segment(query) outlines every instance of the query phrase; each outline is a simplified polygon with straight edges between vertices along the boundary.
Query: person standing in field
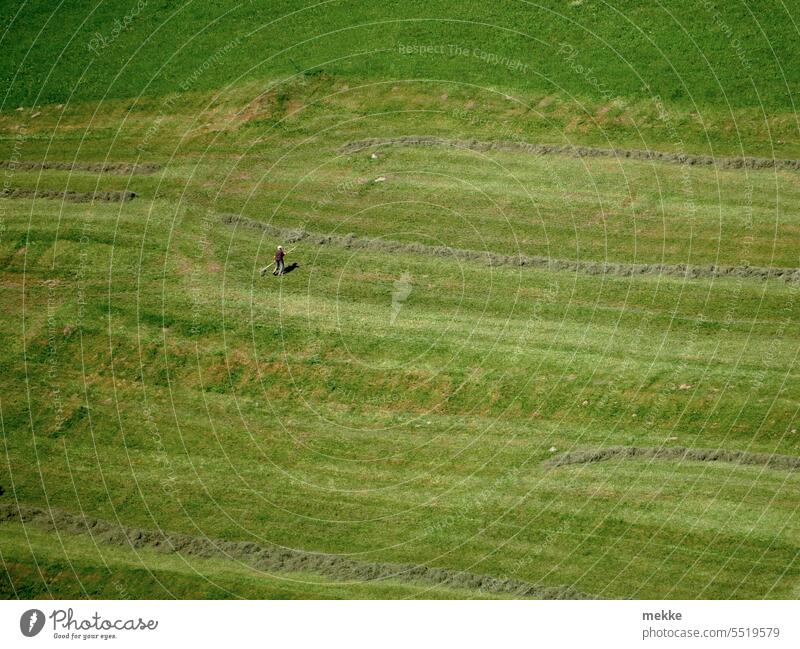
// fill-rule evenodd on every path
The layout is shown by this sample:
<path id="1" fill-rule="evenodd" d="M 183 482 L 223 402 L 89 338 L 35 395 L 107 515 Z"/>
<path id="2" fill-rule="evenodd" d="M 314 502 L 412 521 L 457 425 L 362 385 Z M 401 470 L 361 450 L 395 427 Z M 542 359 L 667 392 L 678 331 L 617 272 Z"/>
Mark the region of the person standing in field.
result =
<path id="1" fill-rule="evenodd" d="M 275 269 L 273 275 L 279 276 L 284 274 L 285 265 L 284 262 L 285 252 L 280 244 L 277 248 L 275 255 Z"/>

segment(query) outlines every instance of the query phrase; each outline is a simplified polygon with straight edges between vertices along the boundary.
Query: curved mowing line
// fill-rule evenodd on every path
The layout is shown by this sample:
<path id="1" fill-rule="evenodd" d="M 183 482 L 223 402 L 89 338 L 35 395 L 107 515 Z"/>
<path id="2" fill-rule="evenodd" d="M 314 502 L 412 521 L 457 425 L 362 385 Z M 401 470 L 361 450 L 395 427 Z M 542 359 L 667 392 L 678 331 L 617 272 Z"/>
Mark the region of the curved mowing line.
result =
<path id="1" fill-rule="evenodd" d="M 762 280 L 777 278 L 790 283 L 800 282 L 800 268 L 740 266 L 699 266 L 684 264 L 634 264 L 555 259 L 545 257 L 518 255 L 505 255 L 484 251 L 461 249 L 442 246 L 429 246 L 422 244 L 358 237 L 352 234 L 344 235 L 327 235 L 308 232 L 304 230 L 280 228 L 235 214 L 222 214 L 217 217 L 223 223 L 258 229 L 287 243 L 305 242 L 315 245 L 330 245 L 345 248 L 416 254 L 440 257 L 450 257 L 495 266 L 507 266 L 530 267 L 550 270 L 576 272 L 592 275 L 614 275 L 618 276 L 661 275 L 688 278 L 740 277 Z"/>
<path id="2" fill-rule="evenodd" d="M 639 447 L 618 446 L 605 448 L 568 452 L 545 461 L 545 465 L 551 467 L 599 462 L 615 459 L 657 459 L 683 461 L 714 462 L 722 462 L 743 465 L 763 466 L 767 468 L 792 471 L 800 469 L 800 457 L 796 456 L 770 454 L 720 449 L 702 449 L 682 447 Z"/>
<path id="3" fill-rule="evenodd" d="M 374 138 L 348 142 L 339 149 L 342 154 L 351 154 L 368 148 L 386 146 L 439 146 L 480 151 L 503 151 L 522 152 L 540 156 L 553 155 L 577 158 L 608 158 L 653 161 L 694 166 L 716 166 L 722 169 L 749 169 L 753 170 L 770 169 L 800 171 L 800 160 L 748 157 L 718 157 L 647 150 L 585 147 L 571 145 L 541 144 L 516 141 L 489 141 L 439 138 L 434 136 L 412 135 L 393 138 Z"/>
<path id="4" fill-rule="evenodd" d="M 345 581 L 373 581 L 390 580 L 412 582 L 457 589 L 468 589 L 532 599 L 589 599 L 587 595 L 566 586 L 548 587 L 513 579 L 504 579 L 462 571 L 411 564 L 377 563 L 353 560 L 339 555 L 308 552 L 274 546 L 266 547 L 254 543 L 217 540 L 180 534 L 121 527 L 99 519 L 85 517 L 54 509 L 49 513 L 42 509 L 3 503 L 0 507 L 0 522 L 15 521 L 34 524 L 49 531 L 55 530 L 77 534 L 89 534 L 97 541 L 134 548 L 149 548 L 164 552 L 204 558 L 232 559 L 241 561 L 259 570 L 282 572 L 311 572 Z"/>
<path id="5" fill-rule="evenodd" d="M 136 197 L 136 193 L 129 191 L 112 191 L 86 192 L 47 190 L 28 188 L 10 188 L 0 191 L 0 197 L 11 199 L 56 199 L 68 202 L 127 202 Z"/>
<path id="6" fill-rule="evenodd" d="M 78 171 L 118 174 L 146 174 L 153 173 L 161 169 L 161 165 L 156 163 L 135 164 L 131 163 L 88 163 L 75 162 L 71 163 L 65 162 L 43 162 L 8 160 L 0 160 L 0 169 L 9 169 L 17 171 L 51 170 Z"/>

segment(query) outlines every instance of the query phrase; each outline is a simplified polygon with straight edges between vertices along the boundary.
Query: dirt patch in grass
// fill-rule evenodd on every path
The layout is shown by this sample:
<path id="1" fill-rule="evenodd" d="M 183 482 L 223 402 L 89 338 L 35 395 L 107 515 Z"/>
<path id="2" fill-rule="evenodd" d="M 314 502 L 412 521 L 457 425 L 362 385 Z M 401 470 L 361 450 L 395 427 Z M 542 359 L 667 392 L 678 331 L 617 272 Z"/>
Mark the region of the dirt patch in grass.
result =
<path id="1" fill-rule="evenodd" d="M 27 188 L 13 188 L 1 190 L 0 197 L 12 199 L 57 199 L 72 203 L 95 202 L 127 202 L 136 197 L 136 193 L 129 191 L 79 192 L 67 190 L 62 191 Z"/>
<path id="2" fill-rule="evenodd" d="M 719 157 L 648 150 L 586 147 L 573 145 L 541 144 L 512 141 L 492 141 L 452 139 L 420 135 L 411 135 L 392 138 L 374 138 L 348 142 L 339 149 L 341 153 L 350 154 L 374 147 L 393 146 L 438 146 L 481 151 L 507 151 L 522 152 L 539 156 L 554 155 L 578 158 L 613 158 L 643 161 L 653 161 L 694 166 L 716 166 L 722 169 L 770 169 L 800 171 L 800 160 L 748 157 Z"/>
<path id="3" fill-rule="evenodd" d="M 721 449 L 704 449 L 681 447 L 649 447 L 615 446 L 606 448 L 575 451 L 553 457 L 545 462 L 545 466 L 554 467 L 577 464 L 584 464 L 616 459 L 652 459 L 680 461 L 713 462 L 721 462 L 742 465 L 762 466 L 772 469 L 793 471 L 800 469 L 800 457 L 796 456 L 780 455 Z"/>
<path id="4" fill-rule="evenodd" d="M 505 255 L 491 252 L 456 248 L 360 237 L 350 234 L 343 235 L 321 234 L 306 231 L 280 228 L 235 214 L 223 214 L 218 216 L 222 223 L 260 230 L 287 243 L 305 242 L 314 245 L 331 245 L 348 249 L 358 249 L 441 257 L 449 257 L 491 266 L 513 266 L 572 272 L 593 275 L 633 276 L 640 275 L 661 275 L 690 278 L 738 277 L 762 280 L 777 279 L 787 282 L 800 282 L 800 268 L 742 266 L 646 264 L 634 264 L 558 259 L 545 257 L 520 255 Z"/>
<path id="5" fill-rule="evenodd" d="M 0 169 L 7 169 L 23 171 L 46 170 L 81 171 L 124 175 L 133 174 L 147 174 L 156 172 L 162 168 L 160 164 L 154 163 L 134 163 L 112 162 L 97 163 L 79 162 L 47 162 L 0 160 Z"/>
<path id="6" fill-rule="evenodd" d="M 449 588 L 467 589 L 534 599 L 586 599 L 587 596 L 567 586 L 544 586 L 513 579 L 504 579 L 462 571 L 411 564 L 377 563 L 354 560 L 343 556 L 308 552 L 275 546 L 263 546 L 255 543 L 218 540 L 173 533 L 122 527 L 99 519 L 82 516 L 55 509 L 49 511 L 15 504 L 1 504 L 0 509 L 0 521 L 19 521 L 32 524 L 47 531 L 91 535 L 95 541 L 135 548 L 147 548 L 194 557 L 237 560 L 266 572 L 289 572 L 308 571 L 342 581 L 367 581 L 396 580 Z"/>

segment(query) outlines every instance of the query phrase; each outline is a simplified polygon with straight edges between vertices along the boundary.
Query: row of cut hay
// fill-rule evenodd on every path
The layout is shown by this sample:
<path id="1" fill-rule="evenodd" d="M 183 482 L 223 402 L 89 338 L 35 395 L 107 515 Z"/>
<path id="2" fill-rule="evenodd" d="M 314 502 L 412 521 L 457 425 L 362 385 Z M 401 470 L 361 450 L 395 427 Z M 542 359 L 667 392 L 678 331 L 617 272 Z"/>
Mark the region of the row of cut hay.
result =
<path id="1" fill-rule="evenodd" d="M 507 255 L 486 251 L 462 249 L 444 246 L 430 246 L 422 244 L 361 237 L 351 234 L 341 235 L 313 233 L 303 230 L 282 228 L 234 214 L 224 214 L 219 217 L 222 223 L 257 229 L 284 243 L 306 242 L 315 245 L 331 245 L 348 249 L 358 249 L 397 253 L 407 253 L 441 257 L 449 257 L 490 266 L 513 266 L 572 272 L 593 275 L 633 276 L 640 275 L 662 275 L 687 278 L 741 277 L 761 280 L 778 279 L 788 282 L 800 282 L 800 268 L 674 264 L 634 264 L 557 259 L 539 256 Z"/>
<path id="2" fill-rule="evenodd" d="M 723 169 L 746 169 L 757 170 L 770 169 L 800 171 L 800 160 L 750 157 L 723 157 L 636 149 L 602 148 L 568 145 L 530 143 L 518 141 L 487 141 L 472 139 L 452 139 L 421 135 L 409 135 L 392 138 L 374 138 L 348 142 L 339 149 L 342 154 L 350 154 L 371 148 L 389 146 L 439 146 L 480 151 L 505 151 L 522 152 L 540 156 L 555 155 L 578 158 L 610 158 L 660 162 L 696 166 L 716 166 Z"/>
<path id="3" fill-rule="evenodd" d="M 96 202 L 127 202 L 136 197 L 136 193 L 129 191 L 114 191 L 80 192 L 68 190 L 51 190 L 28 188 L 11 188 L 0 191 L 0 197 L 12 199 L 40 199 L 61 200 L 73 203 Z"/>
<path id="4" fill-rule="evenodd" d="M 15 171 L 57 170 L 64 171 L 81 171 L 97 173 L 107 173 L 124 175 L 133 174 L 144 174 L 153 173 L 161 169 L 161 165 L 156 163 L 140 163 L 106 162 L 99 163 L 79 162 L 35 161 L 0 160 L 0 169 L 7 169 Z"/>
<path id="5" fill-rule="evenodd" d="M 0 509 L 0 522 L 15 521 L 32 524 L 46 530 L 90 535 L 95 541 L 135 548 L 148 548 L 167 553 L 176 553 L 186 556 L 235 560 L 266 572 L 287 572 L 308 571 L 341 581 L 363 581 L 400 580 L 439 587 L 466 589 L 533 599 L 584 599 L 588 597 L 568 586 L 545 586 L 514 579 L 508 579 L 425 565 L 386 563 L 358 561 L 339 555 L 309 552 L 275 546 L 264 546 L 251 542 L 226 541 L 167 532 L 124 527 L 95 518 L 73 514 L 57 509 L 47 510 L 13 504 L 1 504 Z"/>
<path id="6" fill-rule="evenodd" d="M 795 471 L 800 468 L 800 457 L 795 456 L 748 452 L 736 450 L 677 447 L 652 447 L 614 446 L 604 448 L 573 451 L 556 456 L 546 461 L 546 466 L 553 467 L 578 464 L 585 464 L 617 459 L 653 459 L 679 461 L 720 462 L 744 465 L 762 466 L 772 469 Z"/>

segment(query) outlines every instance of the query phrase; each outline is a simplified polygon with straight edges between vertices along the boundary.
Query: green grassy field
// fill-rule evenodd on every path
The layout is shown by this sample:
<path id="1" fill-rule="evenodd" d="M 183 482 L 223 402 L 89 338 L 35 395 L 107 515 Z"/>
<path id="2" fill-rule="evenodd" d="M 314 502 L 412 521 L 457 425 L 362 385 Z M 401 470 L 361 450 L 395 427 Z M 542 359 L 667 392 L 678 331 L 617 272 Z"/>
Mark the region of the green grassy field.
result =
<path id="1" fill-rule="evenodd" d="M 3 187 L 82 192 L 135 191 L 136 199 L 122 203 L 0 198 L 0 420 L 3 440 L 0 502 L 80 513 L 130 527 L 331 554 L 366 562 L 394 562 L 474 573 L 610 598 L 795 598 L 800 591 L 799 471 L 733 463 L 634 458 L 553 468 L 546 463 L 558 453 L 611 446 L 714 448 L 799 457 L 798 423 L 800 282 L 750 276 L 682 277 L 674 273 L 602 274 L 489 263 L 482 253 L 616 264 L 800 268 L 800 171 L 679 165 L 620 158 L 577 158 L 430 146 L 384 147 L 344 154 L 348 141 L 413 134 L 484 141 L 548 142 L 713 155 L 800 158 L 791 87 L 797 80 L 795 24 L 768 3 L 700 9 L 586 2 L 504 3 L 457 11 L 445 3 L 275 5 L 271 26 L 257 3 L 213 9 L 148 2 L 100 56 L 85 56 L 86 44 L 137 5 L 106 3 L 60 9 L 41 33 L 48 5 L 6 6 L 0 135 Z M 411 579 L 355 582 L 307 573 L 271 573 L 231 560 L 164 554 L 8 521 L 0 523 L 0 594 L 4 597 L 496 597 L 497 593 L 422 585 Z M 526 74 L 470 56 L 400 55 L 399 45 L 444 42 L 532 62 Z M 158 163 L 150 174 L 23 168 L 19 162 Z M 259 274 L 281 242 L 298 266 L 282 278 Z M 604 85 L 592 84 L 554 51 L 566 39 Z M 293 230 L 338 237 L 325 245 L 290 234 Z M 758 76 L 743 77 L 734 37 Z M 267 225 L 266 230 L 228 221 L 231 213 Z M 438 254 L 442 246 L 472 251 L 469 258 Z M 658 102 L 642 90 L 642 79 L 657 89 Z"/>
<path id="2" fill-rule="evenodd" d="M 786 5 L 763 0 L 743 4 L 706 2 L 696 6 L 674 1 L 656 4 L 624 0 L 613 2 L 547 0 L 534 4 L 505 0 L 489 4 L 409 0 L 390 6 L 339 0 L 317 3 L 283 0 L 269 3 L 221 1 L 210 7 L 190 3 L 116 0 L 108 2 L 77 2 L 68 10 L 41 1 L 5 3 L 2 24 L 11 26 L 3 41 L 7 51 L 0 72 L 11 85 L 8 101 L 55 103 L 67 100 L 169 94 L 178 83 L 201 90 L 216 88 L 232 80 L 292 75 L 298 68 L 354 78 L 392 79 L 410 76 L 537 91 L 557 88 L 579 97 L 610 93 L 641 97 L 648 85 L 668 100 L 694 105 L 714 104 L 723 107 L 792 108 L 798 73 L 791 57 L 797 54 L 796 17 Z M 220 63 L 197 78 L 192 74 L 198 62 L 218 51 Z"/>

